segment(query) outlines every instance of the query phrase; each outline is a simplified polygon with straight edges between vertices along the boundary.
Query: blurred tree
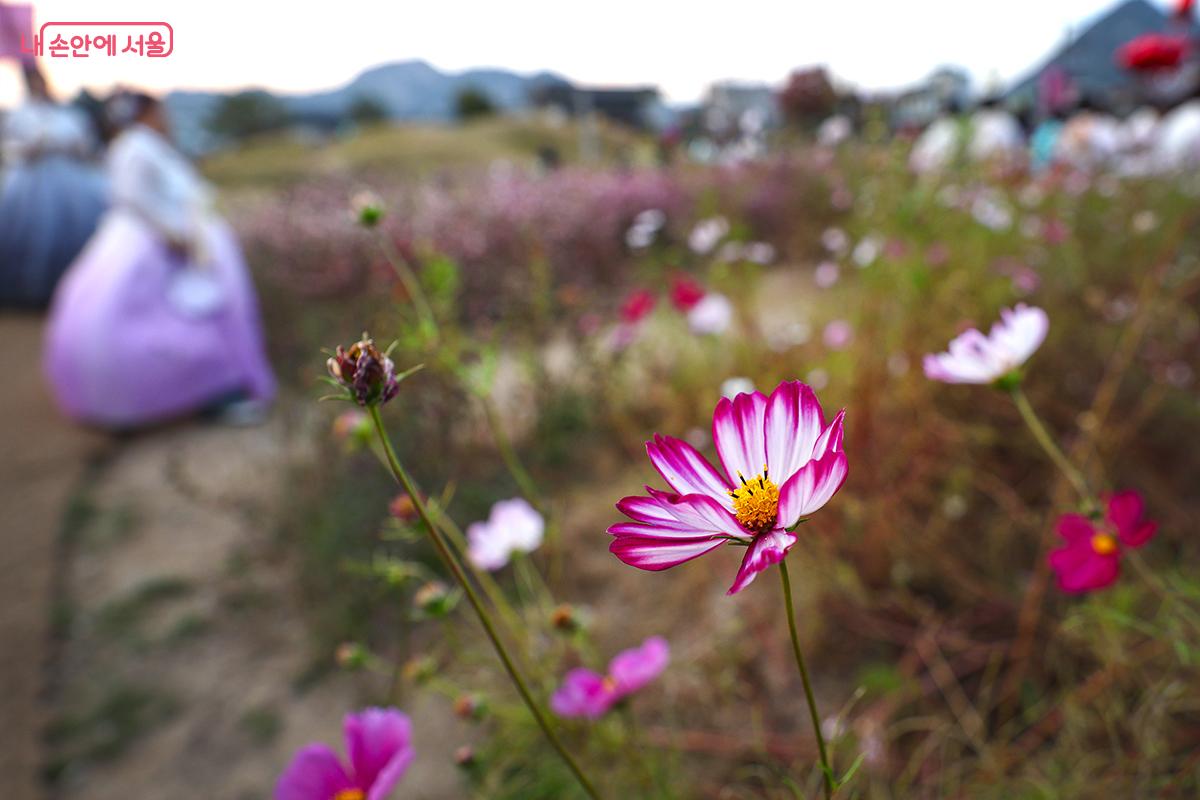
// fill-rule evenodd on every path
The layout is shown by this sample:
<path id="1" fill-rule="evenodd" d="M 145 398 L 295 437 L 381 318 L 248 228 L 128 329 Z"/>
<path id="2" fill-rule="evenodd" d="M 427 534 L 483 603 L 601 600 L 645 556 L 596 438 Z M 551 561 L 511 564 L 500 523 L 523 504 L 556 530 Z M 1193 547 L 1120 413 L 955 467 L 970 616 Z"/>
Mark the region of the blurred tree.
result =
<path id="1" fill-rule="evenodd" d="M 222 99 L 207 122 L 208 129 L 216 134 L 236 139 L 243 139 L 254 135 L 282 129 L 290 123 L 290 114 L 282 101 L 267 92 L 259 90 L 250 90 L 229 96 Z"/>
<path id="2" fill-rule="evenodd" d="M 348 112 L 349 117 L 356 123 L 360 125 L 368 125 L 386 121 L 391 116 L 381 101 L 376 98 L 367 96 L 358 96 L 351 102 Z"/>
<path id="3" fill-rule="evenodd" d="M 837 96 L 825 68 L 816 67 L 792 72 L 787 83 L 777 96 L 780 109 L 788 121 L 803 128 L 813 128 L 834 111 L 837 101 Z"/>
<path id="4" fill-rule="evenodd" d="M 455 103 L 456 115 L 459 120 L 465 121 L 494 114 L 496 111 L 496 107 L 488 95 L 475 87 L 466 87 L 458 93 Z"/>

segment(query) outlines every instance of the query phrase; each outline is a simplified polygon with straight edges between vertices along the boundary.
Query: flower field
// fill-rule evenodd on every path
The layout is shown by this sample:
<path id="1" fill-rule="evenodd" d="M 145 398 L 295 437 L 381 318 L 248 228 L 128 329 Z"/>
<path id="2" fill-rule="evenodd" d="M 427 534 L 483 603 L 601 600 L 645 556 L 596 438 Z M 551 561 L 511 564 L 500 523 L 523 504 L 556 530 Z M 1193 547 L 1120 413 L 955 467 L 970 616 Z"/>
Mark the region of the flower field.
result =
<path id="1" fill-rule="evenodd" d="M 854 143 L 835 150 L 797 147 L 731 166 L 567 167 L 544 173 L 513 162 L 400 181 L 357 174 L 232 195 L 228 205 L 260 284 L 274 353 L 295 397 L 330 396 L 321 456 L 304 474 L 280 536 L 299 550 L 314 651 L 353 685 L 367 713 L 347 720 L 349 772 L 328 747 L 302 750 L 283 772 L 276 798 L 314 800 L 425 796 L 402 777 L 410 761 L 457 773 L 462 798 L 1195 797 L 1200 788 L 1200 592 L 1197 479 L 1200 469 L 1200 241 L 1196 182 L 1064 172 L 1038 178 L 977 170 L 914 178 L 902 147 Z M 435 726 L 462 743 L 456 751 L 421 750 L 421 726 Z M 439 698 L 420 718 L 402 714 L 421 695 Z M 330 351 L 329 387 L 319 388 L 323 347 Z"/>

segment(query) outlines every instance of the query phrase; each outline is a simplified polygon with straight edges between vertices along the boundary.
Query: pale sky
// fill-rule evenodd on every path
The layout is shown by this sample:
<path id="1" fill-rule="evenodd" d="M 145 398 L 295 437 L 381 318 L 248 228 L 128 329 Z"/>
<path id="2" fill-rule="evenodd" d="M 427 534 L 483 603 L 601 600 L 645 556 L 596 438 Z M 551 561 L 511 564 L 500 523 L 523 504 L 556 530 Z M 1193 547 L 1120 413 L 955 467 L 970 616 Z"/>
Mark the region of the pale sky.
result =
<path id="1" fill-rule="evenodd" d="M 903 0 L 738 0 L 734 2 L 679 2 L 675 0 L 606 0 L 574 3 L 561 0 L 403 0 L 391 3 L 351 0 L 322 3 L 240 0 L 49 0 L 34 3 L 37 22 L 80 20 L 166 20 L 176 29 L 175 53 L 165 59 L 112 58 L 42 59 L 52 85 L 64 95 L 86 86 L 106 91 L 116 81 L 158 92 L 176 88 L 232 89 L 252 86 L 294 92 L 337 87 L 372 65 L 419 57 L 446 71 L 492 65 L 524 72 L 548 69 L 585 84 L 656 83 L 671 102 L 696 101 L 713 80 L 736 79 L 779 83 L 795 66 L 826 64 L 839 79 L 866 88 L 893 88 L 917 82 L 942 63 L 965 66 L 979 85 L 1022 74 L 1064 38 L 1067 30 L 1113 5 L 1118 0 Z M 0 105 L 10 106 L 23 95 L 16 65 L 0 61 Z"/>

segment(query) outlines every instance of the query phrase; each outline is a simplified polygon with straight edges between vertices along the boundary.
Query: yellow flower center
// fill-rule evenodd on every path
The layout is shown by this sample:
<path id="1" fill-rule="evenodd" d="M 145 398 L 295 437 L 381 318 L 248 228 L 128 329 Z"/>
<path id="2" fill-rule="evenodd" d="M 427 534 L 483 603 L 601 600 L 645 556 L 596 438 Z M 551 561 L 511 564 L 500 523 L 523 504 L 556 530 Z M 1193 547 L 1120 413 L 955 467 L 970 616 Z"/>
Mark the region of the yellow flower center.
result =
<path id="1" fill-rule="evenodd" d="M 341 790 L 335 794 L 332 800 L 364 800 L 366 794 L 360 789 L 353 788 Z"/>
<path id="2" fill-rule="evenodd" d="M 1091 539 L 1091 547 L 1096 554 L 1104 556 L 1114 554 L 1118 549 L 1118 544 L 1116 540 L 1112 535 L 1105 533 L 1095 533 Z"/>
<path id="3" fill-rule="evenodd" d="M 615 680 L 610 676 L 606 676 L 603 678 L 602 685 L 606 692 L 612 692 L 616 690 L 617 685 Z"/>
<path id="4" fill-rule="evenodd" d="M 779 487 L 769 479 L 767 466 L 765 464 L 763 472 L 748 481 L 739 471 L 738 476 L 742 485 L 728 492 L 732 499 L 733 509 L 738 522 L 748 530 L 759 532 L 770 530 L 777 520 L 779 497 Z"/>

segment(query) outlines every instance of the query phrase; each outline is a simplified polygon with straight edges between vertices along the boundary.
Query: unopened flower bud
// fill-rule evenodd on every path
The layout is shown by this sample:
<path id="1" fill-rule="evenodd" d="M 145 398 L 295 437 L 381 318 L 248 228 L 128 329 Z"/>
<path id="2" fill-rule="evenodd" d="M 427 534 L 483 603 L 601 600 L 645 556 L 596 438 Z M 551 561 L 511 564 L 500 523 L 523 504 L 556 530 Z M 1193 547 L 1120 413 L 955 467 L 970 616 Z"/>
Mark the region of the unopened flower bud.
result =
<path id="1" fill-rule="evenodd" d="M 580 627 L 580 620 L 574 608 L 568 604 L 562 604 L 555 608 L 551 615 L 551 623 L 554 629 L 564 633 L 575 633 Z"/>
<path id="2" fill-rule="evenodd" d="M 334 355 L 327 360 L 327 368 L 334 381 L 344 387 L 358 404 L 365 407 L 379 405 L 390 401 L 398 391 L 398 380 L 392 360 L 375 346 L 374 342 L 365 332 L 362 339 L 348 348 L 338 346 Z"/>
<path id="3" fill-rule="evenodd" d="M 416 506 L 411 496 L 406 493 L 402 493 L 394 498 L 389 504 L 388 508 L 390 515 L 402 521 L 407 522 L 414 520 L 418 516 Z"/>
<path id="4" fill-rule="evenodd" d="M 365 667 L 369 657 L 368 651 L 360 644 L 352 642 L 344 642 L 338 646 L 335 652 L 335 660 L 339 667 L 349 670 L 357 670 Z"/>
<path id="5" fill-rule="evenodd" d="M 487 714 L 488 709 L 486 701 L 482 696 L 475 694 L 465 694 L 456 699 L 453 709 L 455 713 L 460 719 L 478 721 L 484 718 Z"/>
<path id="6" fill-rule="evenodd" d="M 450 612 L 456 604 L 456 595 L 452 593 L 448 586 L 440 581 L 430 581 L 419 588 L 414 596 L 414 605 L 424 614 L 431 617 L 441 617 Z"/>
<path id="7" fill-rule="evenodd" d="M 372 228 L 379 224 L 384 214 L 382 203 L 376 194 L 368 191 L 364 191 L 356 194 L 352 199 L 352 205 L 357 220 L 362 227 Z"/>
<path id="8" fill-rule="evenodd" d="M 438 665 L 432 657 L 425 655 L 420 655 L 409 659 L 402 668 L 402 673 L 405 679 L 415 684 L 423 684 L 436 675 L 438 670 Z"/>
<path id="9" fill-rule="evenodd" d="M 475 765 L 475 754 L 472 748 L 468 745 L 463 745 L 456 750 L 454 754 L 454 759 L 457 766 L 466 769 Z"/>

